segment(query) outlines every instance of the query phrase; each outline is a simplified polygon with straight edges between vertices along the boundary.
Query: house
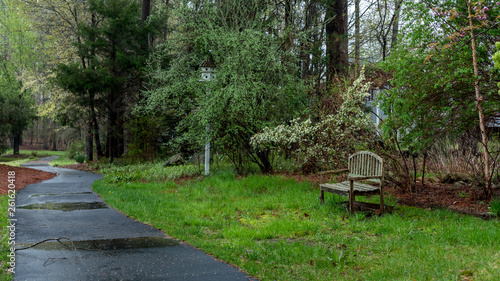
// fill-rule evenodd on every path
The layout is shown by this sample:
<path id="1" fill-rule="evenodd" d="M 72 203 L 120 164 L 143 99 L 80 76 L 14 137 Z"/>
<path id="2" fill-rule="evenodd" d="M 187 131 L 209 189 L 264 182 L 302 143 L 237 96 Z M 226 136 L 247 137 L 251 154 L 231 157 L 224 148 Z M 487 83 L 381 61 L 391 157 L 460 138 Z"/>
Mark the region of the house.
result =
<path id="1" fill-rule="evenodd" d="M 367 97 L 365 105 L 370 111 L 371 118 L 376 127 L 379 127 L 380 123 L 389 115 L 383 111 L 377 101 L 377 96 L 383 93 L 384 93 L 384 91 L 388 89 L 388 84 L 387 86 L 381 87 L 374 87 L 369 91 L 370 95 L 371 96 Z"/>

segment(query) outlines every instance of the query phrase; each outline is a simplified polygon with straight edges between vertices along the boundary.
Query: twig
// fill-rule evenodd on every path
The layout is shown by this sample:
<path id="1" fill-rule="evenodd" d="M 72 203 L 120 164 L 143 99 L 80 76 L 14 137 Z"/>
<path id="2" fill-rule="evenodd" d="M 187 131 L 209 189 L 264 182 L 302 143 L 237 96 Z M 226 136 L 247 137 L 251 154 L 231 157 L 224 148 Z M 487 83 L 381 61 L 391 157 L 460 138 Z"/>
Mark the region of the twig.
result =
<path id="1" fill-rule="evenodd" d="M 58 259 L 61 260 L 68 259 L 66 258 L 49 258 L 44 262 L 43 266 L 45 267 L 46 265 L 49 261 Z"/>
<path id="2" fill-rule="evenodd" d="M 51 241 L 56 241 L 68 248 L 74 249 L 74 245 L 73 247 L 70 247 L 66 245 L 59 240 L 64 239 L 68 240 L 73 244 L 71 239 L 67 237 L 60 237 L 58 238 L 52 238 L 46 239 L 24 248 L 17 249 L 14 251 L 19 251 L 29 249 L 46 242 Z"/>

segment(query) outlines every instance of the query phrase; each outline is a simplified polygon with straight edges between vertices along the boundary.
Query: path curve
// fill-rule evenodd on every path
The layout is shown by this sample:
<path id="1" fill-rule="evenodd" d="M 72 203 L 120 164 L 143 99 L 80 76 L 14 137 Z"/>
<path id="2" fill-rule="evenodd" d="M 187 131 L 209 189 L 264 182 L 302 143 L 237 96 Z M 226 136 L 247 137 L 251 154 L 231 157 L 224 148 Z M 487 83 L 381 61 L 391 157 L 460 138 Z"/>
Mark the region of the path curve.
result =
<path id="1" fill-rule="evenodd" d="M 93 182 L 103 177 L 97 174 L 49 166 L 46 162 L 52 158 L 44 158 L 32 163 L 27 163 L 22 166 L 57 173 L 57 177 L 41 183 L 28 185 L 18 192 L 16 200 L 16 255 L 15 280 L 107 280 L 215 280 L 255 280 L 231 265 L 221 262 L 193 247 L 165 236 L 163 232 L 152 227 L 131 219 L 111 208 L 90 188 Z"/>

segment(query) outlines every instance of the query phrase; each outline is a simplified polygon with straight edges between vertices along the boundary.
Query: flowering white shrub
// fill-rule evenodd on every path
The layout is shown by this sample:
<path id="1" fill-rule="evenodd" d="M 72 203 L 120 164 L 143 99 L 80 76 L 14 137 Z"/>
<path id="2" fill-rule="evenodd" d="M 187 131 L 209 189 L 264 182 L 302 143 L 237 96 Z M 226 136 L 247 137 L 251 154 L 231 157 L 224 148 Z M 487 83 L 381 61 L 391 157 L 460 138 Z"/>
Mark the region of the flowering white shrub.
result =
<path id="1" fill-rule="evenodd" d="M 342 103 L 335 113 L 326 115 L 322 120 L 315 124 L 309 119 L 302 121 L 298 119 L 291 120 L 289 125 L 280 125 L 274 128 L 264 128 L 263 132 L 257 134 L 252 137 L 251 143 L 254 147 L 276 149 L 292 155 L 302 167 L 304 172 L 312 172 L 320 167 L 327 168 L 344 165 L 349 155 L 354 152 L 354 148 L 365 146 L 370 139 L 373 125 L 368 114 L 364 110 L 364 102 L 369 93 L 370 83 L 366 82 L 363 68 L 359 76 L 346 91 L 339 93 Z"/>

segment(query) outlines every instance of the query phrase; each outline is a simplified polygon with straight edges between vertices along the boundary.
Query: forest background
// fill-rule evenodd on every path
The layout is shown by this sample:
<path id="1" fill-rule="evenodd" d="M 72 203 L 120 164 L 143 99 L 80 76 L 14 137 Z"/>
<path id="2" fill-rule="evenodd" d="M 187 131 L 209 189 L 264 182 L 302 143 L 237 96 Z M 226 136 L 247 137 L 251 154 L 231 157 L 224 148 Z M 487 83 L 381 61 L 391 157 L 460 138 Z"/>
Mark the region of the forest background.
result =
<path id="1" fill-rule="evenodd" d="M 497 140 L 499 103 L 498 89 L 499 73 L 494 64 L 495 42 L 499 40 L 499 1 L 440 1 L 356 0 L 352 2 L 341 0 L 226 1 L 118 0 L 0 0 L 0 140 L 4 147 L 12 146 L 16 155 L 21 144 L 40 145 L 45 149 L 59 150 L 79 146 L 87 161 L 99 159 L 112 162 L 119 158 L 136 159 L 163 159 L 178 153 L 186 157 L 200 153 L 208 139 L 218 158 L 227 158 L 238 174 L 276 171 L 280 160 L 291 161 L 295 170 L 309 173 L 324 169 L 344 167 L 347 156 L 356 150 L 367 149 L 375 151 L 386 159 L 389 181 L 406 190 L 414 189 L 418 179 L 424 183 L 426 168 L 447 169 L 452 165 L 470 174 L 482 197 L 491 198 L 497 178 L 498 144 Z M 377 127 L 369 118 L 366 100 L 375 99 L 388 114 Z M 204 62 L 217 69 L 216 79 L 201 82 L 200 65 Z"/>

